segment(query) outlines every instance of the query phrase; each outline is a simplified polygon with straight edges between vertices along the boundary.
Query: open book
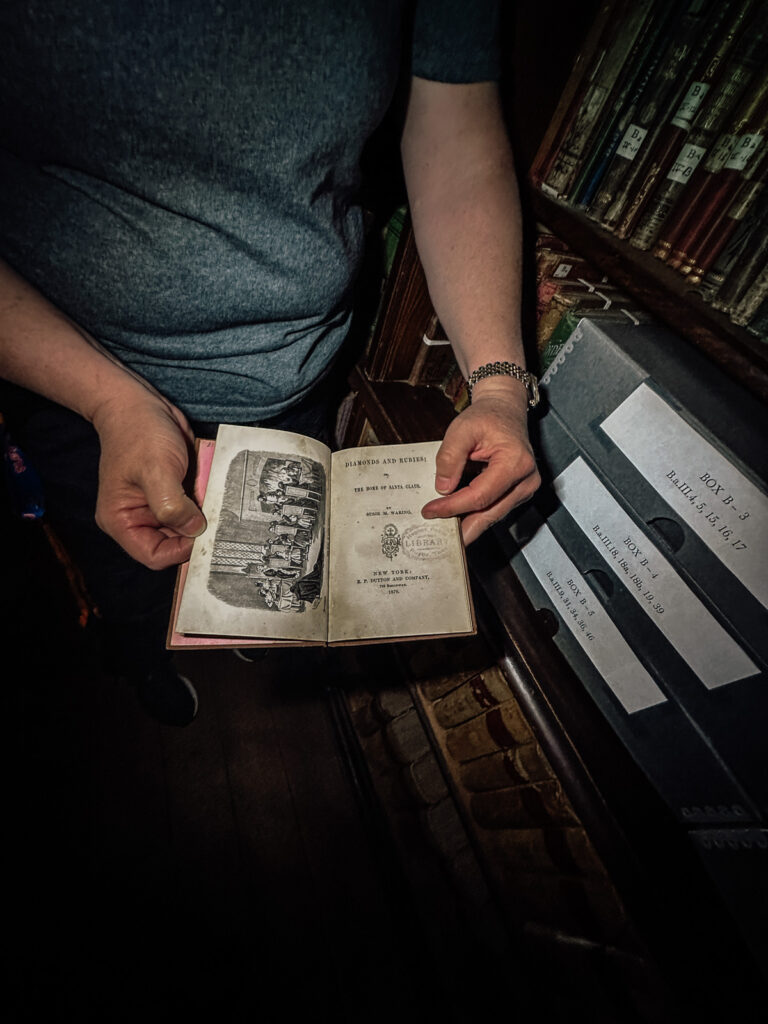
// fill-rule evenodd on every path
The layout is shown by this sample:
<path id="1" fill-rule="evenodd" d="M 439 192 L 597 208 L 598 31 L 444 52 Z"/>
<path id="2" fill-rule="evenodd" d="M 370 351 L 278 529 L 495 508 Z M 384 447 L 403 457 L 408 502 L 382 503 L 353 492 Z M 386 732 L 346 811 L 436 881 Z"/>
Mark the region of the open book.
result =
<path id="1" fill-rule="evenodd" d="M 468 634 L 476 630 L 464 550 L 457 519 L 424 520 L 419 511 L 437 493 L 434 489 L 436 442 L 349 449 L 335 452 L 311 438 L 283 431 L 221 425 L 215 442 L 202 442 L 198 451 L 197 493 L 209 526 L 195 542 L 189 563 L 180 569 L 168 641 L 169 648 L 225 646 L 356 643 Z"/>

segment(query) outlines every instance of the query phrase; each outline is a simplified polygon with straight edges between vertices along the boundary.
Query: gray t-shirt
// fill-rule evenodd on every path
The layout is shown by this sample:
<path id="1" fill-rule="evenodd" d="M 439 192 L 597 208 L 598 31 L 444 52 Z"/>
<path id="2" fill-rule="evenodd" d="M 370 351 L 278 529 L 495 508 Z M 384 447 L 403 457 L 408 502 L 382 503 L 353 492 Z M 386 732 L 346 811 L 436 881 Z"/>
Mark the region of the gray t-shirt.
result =
<path id="1" fill-rule="evenodd" d="M 0 15 L 0 254 L 66 313 L 194 418 L 240 422 L 276 414 L 298 401 L 327 370 L 348 331 L 353 284 L 364 244 L 358 192 L 361 149 L 386 112 L 402 71 L 452 83 L 496 78 L 495 3 L 472 0 L 279 0 L 3 0 Z"/>

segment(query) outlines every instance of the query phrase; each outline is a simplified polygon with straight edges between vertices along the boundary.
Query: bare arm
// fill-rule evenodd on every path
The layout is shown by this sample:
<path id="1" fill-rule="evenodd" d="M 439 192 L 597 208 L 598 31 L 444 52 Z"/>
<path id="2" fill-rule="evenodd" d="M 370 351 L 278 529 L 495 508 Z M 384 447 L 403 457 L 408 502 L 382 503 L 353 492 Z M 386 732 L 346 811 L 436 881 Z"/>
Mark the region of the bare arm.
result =
<path id="1" fill-rule="evenodd" d="M 515 171 L 495 83 L 447 84 L 413 78 L 402 144 L 402 155 L 415 238 L 433 304 L 450 340 L 464 376 L 486 363 L 504 359 L 525 366 L 520 321 L 521 269 L 521 219 Z M 437 457 L 437 489 L 446 496 L 425 505 L 426 517 L 462 515 L 464 540 L 468 543 L 534 493 L 540 482 L 527 432 L 527 396 L 524 386 L 515 379 L 501 376 L 481 380 L 474 388 L 472 404 L 451 423 Z M 467 460 L 486 463 L 483 470 L 468 486 L 456 490 Z"/>
<path id="2" fill-rule="evenodd" d="M 99 494 L 95 520 L 133 557 L 151 568 L 162 568 L 187 559 L 193 538 L 206 526 L 200 510 L 184 492 L 182 483 L 187 471 L 191 434 L 183 414 L 139 376 L 125 367 L 8 266 L 0 260 L 0 376 L 21 385 L 75 411 L 93 424 L 100 441 Z"/>

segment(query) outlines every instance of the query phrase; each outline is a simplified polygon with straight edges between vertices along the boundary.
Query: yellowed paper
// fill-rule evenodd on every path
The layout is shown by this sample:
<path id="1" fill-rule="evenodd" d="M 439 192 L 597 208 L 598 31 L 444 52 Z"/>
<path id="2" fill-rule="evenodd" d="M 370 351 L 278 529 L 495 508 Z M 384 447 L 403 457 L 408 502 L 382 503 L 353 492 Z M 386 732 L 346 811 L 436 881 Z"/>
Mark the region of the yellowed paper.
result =
<path id="1" fill-rule="evenodd" d="M 418 444 L 356 448 L 334 453 L 331 472 L 331 510 L 329 642 L 470 632 L 474 627 L 458 520 L 425 520 L 420 513 L 425 503 L 438 495 L 434 489 L 435 457 L 440 442 Z"/>
<path id="2" fill-rule="evenodd" d="M 326 553 L 330 449 L 312 439 L 288 432 L 222 425 L 218 433 L 203 508 L 208 524 L 206 532 L 195 541 L 175 628 L 183 634 L 228 637 L 260 637 L 325 643 L 327 626 L 327 558 Z"/>

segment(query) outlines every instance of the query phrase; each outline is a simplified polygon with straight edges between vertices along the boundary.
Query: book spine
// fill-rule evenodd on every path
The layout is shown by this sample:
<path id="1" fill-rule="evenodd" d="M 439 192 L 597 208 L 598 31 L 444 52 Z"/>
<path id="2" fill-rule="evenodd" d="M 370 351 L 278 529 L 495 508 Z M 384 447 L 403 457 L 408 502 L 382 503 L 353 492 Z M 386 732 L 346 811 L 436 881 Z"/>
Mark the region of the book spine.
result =
<path id="1" fill-rule="evenodd" d="M 748 331 L 763 341 L 768 342 L 768 299 L 763 299 L 755 314 L 747 326 Z"/>
<path id="2" fill-rule="evenodd" d="M 721 170 L 729 156 L 735 140 L 734 136 L 728 133 L 723 133 L 695 166 L 687 178 L 685 189 L 666 215 L 653 250 L 653 256 L 665 262 L 669 257 L 678 235 L 683 229 L 691 211 L 696 209 L 705 194 L 713 176 Z M 685 167 L 681 171 L 685 175 Z"/>
<path id="3" fill-rule="evenodd" d="M 736 230 L 740 222 L 746 218 L 750 209 L 754 206 L 765 186 L 768 173 L 768 146 L 763 145 L 761 158 L 757 162 L 759 169 L 756 176 L 758 180 L 751 180 L 752 174 L 746 173 L 734 199 L 719 217 L 713 218 L 707 230 L 700 240 L 695 252 L 689 259 L 689 263 L 685 271 L 688 285 L 697 285 L 702 282 L 704 276 Z M 751 167 L 756 167 L 754 162 Z"/>
<path id="4" fill-rule="evenodd" d="M 664 108 L 677 102 L 684 87 L 684 69 L 694 61 L 694 54 L 698 57 L 720 24 L 720 19 L 706 18 L 706 8 L 700 4 L 691 4 L 676 24 L 672 39 L 666 44 L 657 69 L 640 97 L 622 138 L 587 213 L 593 219 L 612 229 L 619 220 L 634 183 L 641 171 L 644 159 L 659 137 L 664 124 Z"/>
<path id="5" fill-rule="evenodd" d="M 744 6 L 738 12 L 742 17 L 731 22 L 728 31 L 704 71 L 692 84 L 686 97 L 672 120 L 672 125 L 682 129 L 680 150 L 662 180 L 662 166 L 653 160 L 649 168 L 649 177 L 640 185 L 639 194 L 627 210 L 627 218 L 637 225 L 632 231 L 629 244 L 646 251 L 653 246 L 665 220 L 690 180 L 700 162 L 722 129 L 727 118 L 741 98 L 759 66 L 762 47 L 752 34 L 728 59 L 730 48 L 743 40 L 738 37 L 746 12 Z M 689 103 L 689 96 L 695 93 L 698 97 L 698 106 Z M 623 234 L 630 225 L 622 221 L 618 228 Z M 640 205 L 648 198 L 641 216 Z"/>
<path id="6" fill-rule="evenodd" d="M 505 828 L 554 826 L 580 824 L 559 782 L 553 778 L 544 782 L 512 787 L 505 789 L 471 794 L 469 803 L 471 815 L 477 824 L 488 829 Z"/>
<path id="7" fill-rule="evenodd" d="M 539 376 L 543 375 L 568 339 L 575 328 L 581 315 L 577 311 L 569 310 L 564 314 L 551 334 L 539 356 Z"/>
<path id="8" fill-rule="evenodd" d="M 768 257 L 768 211 L 764 210 L 763 216 L 757 219 L 746 236 L 743 245 L 729 267 L 717 292 L 711 301 L 713 307 L 729 315 L 734 311 L 743 294 L 750 285 Z"/>
<path id="9" fill-rule="evenodd" d="M 542 354 L 548 345 L 550 338 L 568 309 L 579 310 L 583 316 L 588 312 L 603 311 L 611 308 L 614 303 L 623 301 L 627 298 L 615 289 L 605 288 L 587 290 L 555 296 L 550 305 L 540 319 L 537 325 L 537 351 Z"/>
<path id="10" fill-rule="evenodd" d="M 753 283 L 749 286 L 731 314 L 732 321 L 739 326 L 747 326 L 755 315 L 762 304 L 768 296 L 768 266 L 765 266 L 759 273 Z"/>
<path id="11" fill-rule="evenodd" d="M 490 709 L 503 703 L 511 698 L 511 693 L 503 675 L 498 669 L 490 669 L 485 672 L 477 675 L 433 705 L 433 711 L 436 719 L 443 728 L 450 728 L 477 716 Z"/>
<path id="12" fill-rule="evenodd" d="M 668 265 L 687 273 L 695 261 L 699 247 L 711 224 L 733 198 L 742 180 L 741 176 L 758 156 L 763 145 L 768 124 L 768 76 L 761 92 L 757 116 L 749 118 L 746 130 L 737 135 L 722 168 L 712 174 L 695 207 L 690 212 L 677 237 L 667 261 Z"/>
<path id="13" fill-rule="evenodd" d="M 668 261 L 674 266 L 680 262 L 677 257 L 672 261 L 672 254 L 681 239 L 685 238 L 690 227 L 695 231 L 700 223 L 701 211 L 706 208 L 707 197 L 719 188 L 719 178 L 744 134 L 749 134 L 750 123 L 759 112 L 761 103 L 768 89 L 768 76 L 763 72 L 760 78 L 752 83 L 728 118 L 726 126 L 692 174 L 682 194 L 666 218 L 653 252 L 657 258 Z M 750 156 L 749 140 L 744 140 L 743 155 Z"/>
<path id="14" fill-rule="evenodd" d="M 768 195 L 764 189 L 745 213 L 744 218 L 740 221 L 706 274 L 698 290 L 705 300 L 712 302 L 716 299 L 724 283 L 731 273 L 754 247 L 750 242 L 761 230 L 761 224 L 768 211 L 765 204 Z"/>
<path id="15" fill-rule="evenodd" d="M 596 137 L 571 189 L 574 205 L 587 206 L 591 200 L 604 172 L 621 140 L 629 119 L 645 89 L 658 67 L 663 55 L 661 39 L 678 10 L 674 4 L 669 4 L 648 18 L 627 59 L 621 87 L 610 104 L 610 109 L 603 118 Z"/>
<path id="16" fill-rule="evenodd" d="M 542 186 L 548 193 L 560 198 L 566 198 L 569 187 L 587 150 L 601 114 L 620 76 L 624 64 L 641 29 L 653 6 L 652 0 L 637 0 L 624 4 L 619 16 L 615 17 L 605 48 L 590 78 L 589 84 L 582 98 L 572 125 L 556 155 L 551 169 Z"/>
<path id="17" fill-rule="evenodd" d="M 436 804 L 448 798 L 449 792 L 445 778 L 435 755 L 432 750 L 403 768 L 403 776 L 406 786 L 418 803 L 427 806 Z"/>
<path id="18" fill-rule="evenodd" d="M 604 40 L 609 32 L 613 31 L 616 16 L 622 5 L 621 0 L 604 0 L 593 20 L 583 46 L 577 56 L 568 81 L 532 164 L 529 174 L 531 183 L 536 187 L 541 187 L 550 171 L 557 154 L 574 121 L 589 80 L 604 52 Z"/>
<path id="19" fill-rule="evenodd" d="M 392 757 L 401 764 L 407 765 L 428 754 L 432 748 L 429 739 L 415 707 L 410 708 L 390 721 L 382 728 L 387 747 Z"/>
<path id="20" fill-rule="evenodd" d="M 531 742 L 533 738 L 530 728 L 519 707 L 513 699 L 447 731 L 446 736 L 446 747 L 451 756 L 457 761 L 462 762 L 520 744 Z"/>
<path id="21" fill-rule="evenodd" d="M 459 775 L 462 786 L 469 791 L 474 792 L 501 789 L 511 786 L 542 781 L 553 777 L 553 772 L 538 744 L 531 742 L 502 750 L 467 762 L 461 766 Z"/>
<path id="22" fill-rule="evenodd" d="M 700 112 L 702 102 L 709 97 L 711 86 L 719 77 L 723 63 L 743 29 L 754 0 L 741 0 L 732 15 L 729 5 L 716 6 L 703 27 L 697 50 L 699 56 L 691 62 L 693 69 L 689 75 L 682 77 L 683 86 L 671 104 L 674 113 L 666 132 L 662 130 L 646 149 L 643 159 L 635 164 L 633 171 L 625 183 L 627 195 L 622 197 L 616 208 L 618 216 L 611 220 L 611 226 L 617 238 L 626 239 L 631 236 L 654 190 L 673 164 L 675 155 L 686 140 L 686 136 Z M 665 148 L 659 146 L 659 138 L 664 140 Z"/>

